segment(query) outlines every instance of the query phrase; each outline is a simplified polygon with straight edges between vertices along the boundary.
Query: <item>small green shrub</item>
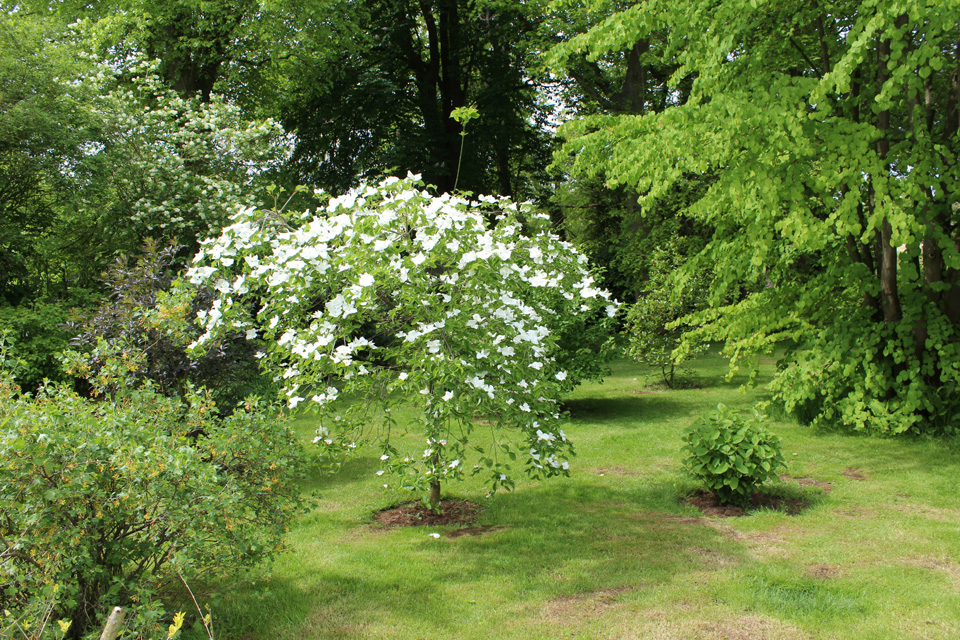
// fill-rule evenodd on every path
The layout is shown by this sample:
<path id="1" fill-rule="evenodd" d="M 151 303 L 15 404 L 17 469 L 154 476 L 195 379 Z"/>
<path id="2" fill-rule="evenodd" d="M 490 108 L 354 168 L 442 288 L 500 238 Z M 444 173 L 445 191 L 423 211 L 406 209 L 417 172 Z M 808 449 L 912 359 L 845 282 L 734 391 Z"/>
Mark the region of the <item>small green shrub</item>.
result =
<path id="1" fill-rule="evenodd" d="M 682 322 L 683 318 L 708 307 L 707 293 L 712 274 L 704 270 L 688 275 L 681 270 L 685 259 L 678 247 L 678 241 L 674 239 L 664 247 L 655 249 L 651 258 L 647 283 L 638 300 L 628 311 L 625 333 L 628 337 L 627 352 L 638 361 L 660 371 L 663 383 L 670 388 L 680 388 L 693 383 L 693 371 L 681 365 L 687 358 L 706 352 L 710 343 L 688 339 L 685 350 L 679 350 L 687 328 Z"/>
<path id="2" fill-rule="evenodd" d="M 752 492 L 766 481 L 776 477 L 778 470 L 785 467 L 778 437 L 766 431 L 763 426 L 765 416 L 755 409 L 752 416 L 745 419 L 736 411 L 719 404 L 717 410 L 708 416 L 700 418 L 682 438 L 684 445 L 682 449 L 686 454 L 683 463 L 686 470 L 724 503 L 742 505 L 748 501 Z"/>

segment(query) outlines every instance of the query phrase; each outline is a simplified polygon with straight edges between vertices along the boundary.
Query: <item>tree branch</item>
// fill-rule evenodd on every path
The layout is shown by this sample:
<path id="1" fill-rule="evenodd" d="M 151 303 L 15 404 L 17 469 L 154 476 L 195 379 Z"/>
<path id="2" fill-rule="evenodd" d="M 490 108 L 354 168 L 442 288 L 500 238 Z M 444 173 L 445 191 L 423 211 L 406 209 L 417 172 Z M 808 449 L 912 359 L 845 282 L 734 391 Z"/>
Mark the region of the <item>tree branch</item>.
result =
<path id="1" fill-rule="evenodd" d="M 823 75 L 816 65 L 809 57 L 800 45 L 796 41 L 792 36 L 789 37 L 789 41 L 793 46 L 801 55 L 806 62 L 810 67 L 817 75 L 817 76 L 822 78 Z"/>

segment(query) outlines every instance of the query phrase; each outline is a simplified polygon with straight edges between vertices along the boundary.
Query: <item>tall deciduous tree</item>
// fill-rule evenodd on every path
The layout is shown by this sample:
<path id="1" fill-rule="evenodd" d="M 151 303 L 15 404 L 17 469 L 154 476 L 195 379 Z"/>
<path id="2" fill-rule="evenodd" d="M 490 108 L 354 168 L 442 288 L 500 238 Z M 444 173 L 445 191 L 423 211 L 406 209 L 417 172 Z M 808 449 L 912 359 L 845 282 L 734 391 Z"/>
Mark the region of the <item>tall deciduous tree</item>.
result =
<path id="1" fill-rule="evenodd" d="M 292 90 L 283 100 L 284 124 L 298 135 L 293 164 L 301 181 L 340 191 L 355 182 L 358 176 L 368 177 L 385 172 L 417 171 L 442 192 L 461 189 L 523 196 L 531 191 L 527 176 L 543 169 L 549 159 L 549 142 L 539 123 L 546 115 L 528 71 L 534 51 L 523 39 L 534 33 L 540 12 L 538 3 L 452 0 L 364 0 L 343 6 L 348 17 L 319 15 L 308 5 L 291 10 L 304 27 L 298 38 L 308 46 L 290 53 L 291 59 L 281 75 Z M 460 124 L 450 116 L 452 110 L 475 103 L 481 115 L 464 141 Z M 367 26 L 361 33 L 356 30 L 357 23 Z"/>
<path id="2" fill-rule="evenodd" d="M 249 61 L 248 56 L 265 59 L 272 50 L 272 43 L 282 29 L 282 20 L 261 3 L 253 0 L 108 0 L 92 3 L 63 0 L 45 2 L 25 1 L 38 14 L 57 15 L 63 20 L 83 25 L 83 36 L 113 68 L 126 70 L 127 64 L 144 59 L 158 61 L 157 71 L 167 87 L 185 98 L 199 97 L 204 102 L 210 101 L 216 86 L 229 78 L 239 65 Z"/>
<path id="3" fill-rule="evenodd" d="M 687 211 L 716 230 L 698 261 L 718 265 L 713 301 L 734 290 L 739 301 L 698 315 L 699 335 L 724 339 L 732 355 L 772 348 L 787 337 L 797 345 L 782 362 L 773 385 L 788 408 L 811 405 L 817 418 L 882 433 L 931 430 L 950 423 L 960 410 L 960 201 L 957 155 L 960 150 L 960 33 L 958 0 L 771 2 L 756 0 L 674 2 L 647 0 L 616 14 L 566 46 L 591 57 L 630 49 L 652 33 L 668 33 L 667 50 L 681 64 L 672 81 L 694 77 L 689 102 L 657 113 L 589 117 L 567 126 L 568 149 L 581 171 L 603 170 L 611 184 L 634 187 L 652 201 L 686 176 L 711 174 L 716 181 Z"/>
<path id="4" fill-rule="evenodd" d="M 39 292 L 43 293 L 60 278 L 63 266 L 59 256 L 60 242 L 48 234 L 69 194 L 64 169 L 75 166 L 83 158 L 84 144 L 91 137 L 92 122 L 86 89 L 75 82 L 83 73 L 84 65 L 76 60 L 75 53 L 59 39 L 63 26 L 34 16 L 14 13 L 0 16 L 0 303 L 15 304 Z"/>
<path id="5" fill-rule="evenodd" d="M 565 113 L 577 117 L 600 115 L 639 115 L 656 112 L 684 103 L 689 96 L 692 78 L 684 76 L 673 85 L 670 81 L 678 66 L 673 52 L 669 50 L 667 34 L 662 30 L 654 30 L 620 48 L 599 52 L 589 51 L 578 45 L 578 37 L 600 24 L 614 12 L 636 4 L 636 0 L 554 0 L 550 5 L 542 32 L 545 40 L 554 44 L 548 56 L 555 84 L 554 92 Z M 614 189 L 607 188 L 605 171 L 597 167 L 582 170 L 571 162 L 566 154 L 558 154 L 555 167 L 565 172 L 567 178 L 556 189 L 551 200 L 569 238 L 604 269 L 604 284 L 622 300 L 635 299 L 644 288 L 651 271 L 654 252 L 677 236 L 687 245 L 702 246 L 705 233 L 701 225 L 681 213 L 689 201 L 697 199 L 710 177 L 692 175 L 677 184 L 666 196 L 640 206 L 636 189 L 630 184 Z"/>

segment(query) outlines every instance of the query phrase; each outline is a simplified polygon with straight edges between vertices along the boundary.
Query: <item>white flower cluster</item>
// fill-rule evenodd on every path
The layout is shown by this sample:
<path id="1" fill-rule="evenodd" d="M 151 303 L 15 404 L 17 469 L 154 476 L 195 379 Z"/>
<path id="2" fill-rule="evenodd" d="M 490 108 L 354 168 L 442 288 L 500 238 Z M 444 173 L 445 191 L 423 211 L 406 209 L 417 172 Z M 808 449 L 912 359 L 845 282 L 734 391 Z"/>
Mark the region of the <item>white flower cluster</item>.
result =
<path id="1" fill-rule="evenodd" d="M 153 62 L 134 64 L 133 82 L 107 91 L 104 82 L 114 69 L 95 80 L 100 97 L 96 103 L 109 143 L 90 149 L 91 154 L 102 155 L 113 168 L 112 181 L 128 201 L 130 222 L 136 234 L 155 236 L 159 233 L 183 239 L 221 229 L 226 220 L 225 213 L 246 203 L 258 173 L 280 166 L 289 153 L 289 146 L 281 125 L 273 120 L 246 121 L 239 108 L 216 96 L 204 103 L 182 97 L 165 87 Z M 83 198 L 81 207 L 102 208 L 104 203 Z"/>
<path id="2" fill-rule="evenodd" d="M 422 190 L 417 175 L 403 180 L 392 178 L 330 200 L 324 209 L 285 220 L 247 208 L 240 209 L 219 237 L 204 242 L 187 275 L 190 282 L 212 288 L 217 297 L 211 309 L 197 318 L 205 332 L 194 345 L 200 347 L 218 332 L 240 329 L 261 338 L 268 356 L 263 361 L 283 379 L 291 408 L 304 400 L 296 392 L 302 386 L 326 391 L 312 395 L 312 404 L 328 412 L 349 411 L 355 400 L 338 403 L 340 398 L 372 398 L 386 406 L 398 396 L 418 398 L 422 407 L 429 454 L 409 460 L 409 466 L 421 465 L 424 475 L 460 474 L 465 452 L 441 445 L 447 427 L 479 414 L 500 416 L 498 424 L 519 428 L 532 444 L 527 468 L 547 476 L 568 469 L 569 444 L 562 432 L 550 426 L 560 417 L 556 399 L 568 381 L 568 372 L 558 367 L 555 322 L 587 312 L 606 323 L 618 308 L 607 293 L 597 288 L 583 256 L 548 230 L 549 221 L 527 206 L 488 196 L 475 203 L 447 195 L 435 197 Z M 494 464 L 491 478 L 500 483 L 503 469 Z M 326 432 L 317 442 L 330 444 Z"/>

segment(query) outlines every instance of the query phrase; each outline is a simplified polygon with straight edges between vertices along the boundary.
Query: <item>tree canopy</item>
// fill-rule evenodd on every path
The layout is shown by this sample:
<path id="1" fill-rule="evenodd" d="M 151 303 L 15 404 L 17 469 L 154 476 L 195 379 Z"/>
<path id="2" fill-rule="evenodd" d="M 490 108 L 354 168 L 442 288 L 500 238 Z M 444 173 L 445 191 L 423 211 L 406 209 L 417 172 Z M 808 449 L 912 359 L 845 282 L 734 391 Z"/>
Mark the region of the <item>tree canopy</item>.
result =
<path id="1" fill-rule="evenodd" d="M 361 181 L 418 171 L 437 192 L 459 190 L 539 197 L 567 237 L 606 268 L 605 283 L 626 300 L 643 295 L 656 251 L 676 240 L 688 256 L 677 277 L 713 270 L 710 307 L 684 319 L 687 341 L 722 340 L 734 358 L 788 346 L 775 386 L 786 407 L 810 409 L 822 419 L 888 433 L 945 424 L 960 401 L 957 378 L 960 265 L 957 247 L 958 58 L 956 0 L 893 0 L 693 2 L 584 0 L 511 3 L 494 0 L 315 0 L 306 3 L 144 2 L 129 0 L 85 4 L 24 2 L 4 14 L 0 121 L 2 283 L 4 302 L 22 308 L 73 299 L 81 288 L 102 296 L 101 269 L 148 239 L 194 246 L 241 206 L 263 206 L 300 183 L 341 193 Z M 453 113 L 473 105 L 479 114 L 466 131 Z M 296 190 L 291 206 L 312 206 L 310 189 Z M 564 146 L 546 173 L 556 139 Z"/>
<path id="2" fill-rule="evenodd" d="M 715 181 L 686 211 L 715 230 L 705 249 L 688 266 L 715 264 L 714 308 L 694 317 L 698 335 L 724 340 L 733 357 L 791 343 L 774 385 L 788 408 L 814 402 L 816 416 L 883 433 L 944 427 L 960 406 L 957 384 L 960 310 L 960 254 L 958 250 L 958 39 L 957 2 L 711 2 L 675 3 L 651 0 L 637 3 L 562 46 L 561 54 L 585 53 L 589 58 L 624 49 L 653 33 L 668 33 L 663 54 L 675 60 L 674 90 L 693 77 L 689 101 L 651 114 L 590 116 L 566 125 L 567 149 L 583 171 L 604 171 L 609 184 L 630 186 L 643 194 L 642 202 L 655 201 L 686 175 L 713 176 Z M 731 292 L 738 294 L 733 304 L 718 305 Z"/>
<path id="3" fill-rule="evenodd" d="M 492 487 L 514 485 L 513 460 L 536 477 L 566 472 L 571 448 L 558 424 L 558 397 L 584 379 L 600 377 L 612 350 L 609 332 L 618 306 L 594 284 L 583 255 L 545 229 L 545 216 L 503 198 L 471 202 L 447 195 L 431 197 L 416 178 L 392 179 L 333 198 L 323 210 L 292 215 L 242 209 L 220 237 L 206 241 L 187 274 L 192 283 L 217 290 L 211 310 L 199 313 L 206 332 L 193 343 L 198 350 L 225 330 L 244 331 L 249 339 L 261 338 L 265 347 L 262 360 L 283 387 L 291 409 L 304 402 L 319 409 L 323 420 L 315 442 L 351 450 L 374 425 L 383 425 L 384 466 L 412 477 L 402 481 L 431 487 L 430 503 L 439 505 L 441 478 L 461 478 L 471 456 Z M 405 456 L 395 450 L 390 432 L 399 429 L 390 409 L 413 402 L 419 410 L 425 449 Z M 487 450 L 470 442 L 477 416 L 520 433 L 519 443 L 494 438 Z"/>

